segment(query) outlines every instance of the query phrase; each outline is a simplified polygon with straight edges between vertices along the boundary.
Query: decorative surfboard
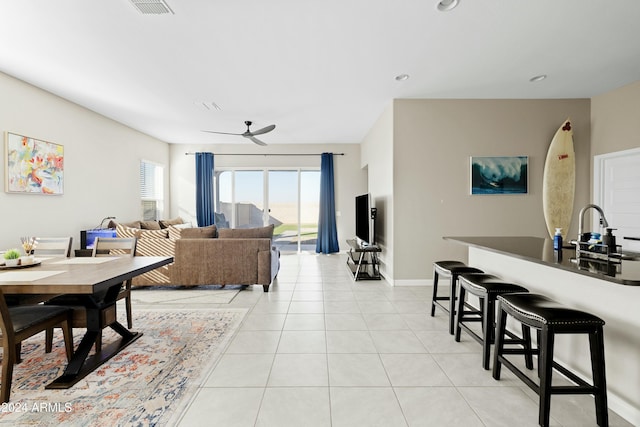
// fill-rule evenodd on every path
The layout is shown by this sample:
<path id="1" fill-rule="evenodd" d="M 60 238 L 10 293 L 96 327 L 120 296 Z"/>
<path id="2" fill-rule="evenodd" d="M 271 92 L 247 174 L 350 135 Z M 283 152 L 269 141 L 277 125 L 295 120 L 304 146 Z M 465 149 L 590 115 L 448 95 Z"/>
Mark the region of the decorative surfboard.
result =
<path id="1" fill-rule="evenodd" d="M 575 185 L 575 156 L 573 142 L 573 134 L 571 122 L 568 118 L 556 132 L 549 147 L 545 163 L 543 177 L 543 210 L 548 232 L 552 238 L 556 228 L 562 228 L 563 237 L 567 237 L 573 213 Z"/>

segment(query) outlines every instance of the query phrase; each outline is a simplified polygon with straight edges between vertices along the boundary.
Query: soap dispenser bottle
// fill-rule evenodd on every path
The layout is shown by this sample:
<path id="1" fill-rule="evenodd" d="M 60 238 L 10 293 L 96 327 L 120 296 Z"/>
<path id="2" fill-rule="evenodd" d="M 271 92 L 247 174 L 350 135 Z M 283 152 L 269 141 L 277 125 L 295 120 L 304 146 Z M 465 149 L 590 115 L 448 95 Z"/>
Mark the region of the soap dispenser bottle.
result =
<path id="1" fill-rule="evenodd" d="M 562 228 L 557 228 L 555 229 L 554 240 L 554 250 L 561 250 L 563 245 L 562 232 Z"/>
<path id="2" fill-rule="evenodd" d="M 616 237 L 612 234 L 613 228 L 606 228 L 606 233 L 604 237 L 603 238 L 603 244 L 606 245 L 607 249 L 607 254 L 615 253 L 617 248 L 616 247 Z"/>

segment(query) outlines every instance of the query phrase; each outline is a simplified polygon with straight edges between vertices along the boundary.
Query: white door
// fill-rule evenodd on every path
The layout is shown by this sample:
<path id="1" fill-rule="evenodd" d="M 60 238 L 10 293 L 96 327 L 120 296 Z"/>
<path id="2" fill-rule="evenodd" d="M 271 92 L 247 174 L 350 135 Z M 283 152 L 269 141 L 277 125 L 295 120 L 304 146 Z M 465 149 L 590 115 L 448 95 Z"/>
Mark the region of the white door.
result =
<path id="1" fill-rule="evenodd" d="M 617 237 L 617 244 L 628 250 L 640 251 L 640 240 L 633 240 L 623 239 L 623 237 L 632 237 L 640 239 L 640 149 L 633 149 L 594 157 L 594 201 L 603 208 L 610 227 L 617 229 L 614 233 Z"/>

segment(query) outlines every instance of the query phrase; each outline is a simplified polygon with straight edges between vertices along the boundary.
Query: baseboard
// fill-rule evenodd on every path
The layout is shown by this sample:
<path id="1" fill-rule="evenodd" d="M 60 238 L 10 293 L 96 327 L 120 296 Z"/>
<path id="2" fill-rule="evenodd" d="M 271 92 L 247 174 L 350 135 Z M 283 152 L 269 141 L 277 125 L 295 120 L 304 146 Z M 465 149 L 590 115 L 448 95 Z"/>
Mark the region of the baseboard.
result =
<path id="1" fill-rule="evenodd" d="M 640 410 L 636 407 L 630 404 L 624 399 L 610 392 L 609 392 L 607 397 L 608 401 L 608 407 L 623 418 L 632 424 L 637 426 L 640 425 Z"/>
<path id="2" fill-rule="evenodd" d="M 432 286 L 433 280 L 431 279 L 412 279 L 410 280 L 394 280 L 394 282 L 391 286 Z"/>

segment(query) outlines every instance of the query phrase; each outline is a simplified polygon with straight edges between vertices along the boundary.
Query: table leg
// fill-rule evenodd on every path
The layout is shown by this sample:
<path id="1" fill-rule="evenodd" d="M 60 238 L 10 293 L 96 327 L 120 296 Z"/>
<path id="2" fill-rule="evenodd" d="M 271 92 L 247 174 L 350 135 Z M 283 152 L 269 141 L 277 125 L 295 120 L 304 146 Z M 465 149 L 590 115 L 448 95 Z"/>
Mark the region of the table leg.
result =
<path id="1" fill-rule="evenodd" d="M 91 296 L 82 299 L 86 308 L 87 324 L 87 330 L 73 356 L 62 375 L 44 388 L 48 389 L 68 389 L 143 335 L 142 333 L 132 332 L 116 321 L 109 324 L 103 324 L 102 319 L 103 311 L 115 305 L 119 287 L 109 288 L 103 302 L 96 302 Z M 107 325 L 123 338 L 103 347 L 101 351 L 89 357 L 89 353 L 98 336 Z"/>

